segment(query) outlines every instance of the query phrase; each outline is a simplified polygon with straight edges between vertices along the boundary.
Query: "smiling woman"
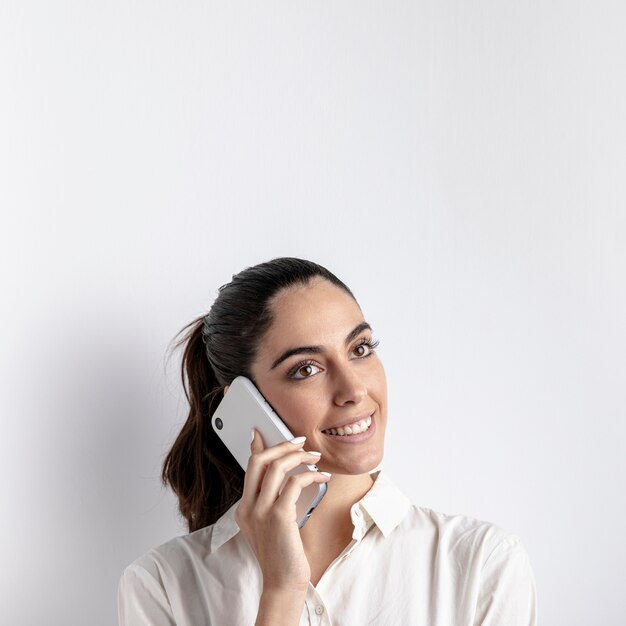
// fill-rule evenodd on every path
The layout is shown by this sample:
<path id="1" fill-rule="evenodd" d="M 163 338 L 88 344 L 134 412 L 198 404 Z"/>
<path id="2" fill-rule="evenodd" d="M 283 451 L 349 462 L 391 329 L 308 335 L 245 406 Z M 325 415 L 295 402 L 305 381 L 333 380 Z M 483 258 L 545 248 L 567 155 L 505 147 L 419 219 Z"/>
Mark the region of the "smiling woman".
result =
<path id="1" fill-rule="evenodd" d="M 269 304 L 274 320 L 258 345 L 257 354 L 250 369 L 253 381 L 294 434 L 307 436 L 307 446 L 323 453 L 317 467 L 336 475 L 329 487 L 329 495 L 339 491 L 335 483 L 342 482 L 341 494 L 351 491 L 350 486 L 371 483 L 367 473 L 379 464 L 383 456 L 384 433 L 387 416 L 387 385 L 383 366 L 374 349 L 371 329 L 354 297 L 343 289 L 323 278 L 315 277 L 306 285 L 292 287 L 279 293 Z M 373 421 L 357 436 L 352 429 L 361 431 L 360 424 L 369 418 Z M 342 435 L 325 432 L 329 429 L 342 429 Z M 299 361 L 303 353 L 316 357 Z M 320 511 L 310 519 L 319 518 Z"/>
<path id="2" fill-rule="evenodd" d="M 185 626 L 243 624 L 410 624 L 418 626 L 533 626 L 537 623 L 535 583 L 528 556 L 519 538 L 494 524 L 459 515 L 451 516 L 412 504 L 381 469 L 387 414 L 387 381 L 372 330 L 350 289 L 326 268 L 301 258 L 279 258 L 240 271 L 219 293 L 208 314 L 184 327 L 183 384 L 190 406 L 189 416 L 163 464 L 163 479 L 176 493 L 190 533 L 173 539 L 134 561 L 123 572 L 118 589 L 119 625 Z M 297 439 L 267 447 L 255 431 L 245 474 L 211 427 L 211 416 L 236 376 L 249 377 Z M 327 483 L 327 493 L 303 528 L 298 528 L 295 504 L 302 489 L 313 482 Z M 315 465 L 322 471 L 301 471 L 280 491 L 286 473 L 302 464 Z"/>

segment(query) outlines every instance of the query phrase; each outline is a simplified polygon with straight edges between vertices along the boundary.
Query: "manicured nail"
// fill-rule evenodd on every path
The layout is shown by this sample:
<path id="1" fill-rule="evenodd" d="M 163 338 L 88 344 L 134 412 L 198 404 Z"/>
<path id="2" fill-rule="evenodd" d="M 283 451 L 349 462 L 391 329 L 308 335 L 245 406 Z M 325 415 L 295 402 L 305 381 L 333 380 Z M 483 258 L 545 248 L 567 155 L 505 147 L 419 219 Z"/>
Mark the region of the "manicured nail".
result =
<path id="1" fill-rule="evenodd" d="M 306 439 L 306 436 L 299 436 L 301 437 L 297 437 L 291 440 L 291 443 L 297 445 L 303 444 Z"/>
<path id="2" fill-rule="evenodd" d="M 329 477 L 333 476 L 331 475 L 333 474 L 323 471 L 318 472 L 322 474 L 323 474 Z"/>
<path id="3" fill-rule="evenodd" d="M 322 453 L 317 451 L 309 451 L 308 454 L 311 454 L 317 456 L 321 456 Z"/>
<path id="4" fill-rule="evenodd" d="M 251 444 L 254 439 L 255 435 L 255 429 L 253 428 L 251 428 L 251 436 L 250 442 Z"/>

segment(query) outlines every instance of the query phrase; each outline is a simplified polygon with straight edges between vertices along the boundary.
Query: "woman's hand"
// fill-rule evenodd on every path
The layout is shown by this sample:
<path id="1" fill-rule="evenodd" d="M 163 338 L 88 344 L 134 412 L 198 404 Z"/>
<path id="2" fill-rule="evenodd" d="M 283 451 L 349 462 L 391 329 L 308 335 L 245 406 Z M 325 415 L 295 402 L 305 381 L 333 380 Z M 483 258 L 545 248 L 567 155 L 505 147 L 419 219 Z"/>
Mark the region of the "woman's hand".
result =
<path id="1" fill-rule="evenodd" d="M 328 482 L 331 475 L 315 471 L 307 471 L 290 476 L 282 492 L 278 493 L 287 472 L 301 464 L 315 464 L 320 458 L 301 449 L 304 444 L 305 438 L 297 438 L 295 443 L 285 442 L 265 449 L 261 435 L 255 430 L 251 446 L 252 451 L 245 474 L 243 495 L 235 514 L 235 520 L 255 554 L 263 574 L 263 593 L 306 592 L 310 581 L 311 571 L 302 543 L 297 522 L 296 503 L 303 488 L 313 483 Z"/>

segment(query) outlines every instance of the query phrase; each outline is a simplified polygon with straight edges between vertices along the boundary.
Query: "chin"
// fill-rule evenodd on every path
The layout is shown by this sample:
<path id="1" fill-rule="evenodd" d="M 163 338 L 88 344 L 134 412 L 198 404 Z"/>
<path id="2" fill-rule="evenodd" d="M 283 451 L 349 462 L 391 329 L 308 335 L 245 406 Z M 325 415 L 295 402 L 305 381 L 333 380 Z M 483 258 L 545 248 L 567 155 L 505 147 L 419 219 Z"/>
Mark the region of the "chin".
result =
<path id="1" fill-rule="evenodd" d="M 381 464 L 384 455 L 382 450 L 378 453 L 370 456 L 357 462 L 352 463 L 348 466 L 339 466 L 338 471 L 333 472 L 332 469 L 327 471 L 332 473 L 348 475 L 360 475 L 370 473 L 374 470 Z"/>

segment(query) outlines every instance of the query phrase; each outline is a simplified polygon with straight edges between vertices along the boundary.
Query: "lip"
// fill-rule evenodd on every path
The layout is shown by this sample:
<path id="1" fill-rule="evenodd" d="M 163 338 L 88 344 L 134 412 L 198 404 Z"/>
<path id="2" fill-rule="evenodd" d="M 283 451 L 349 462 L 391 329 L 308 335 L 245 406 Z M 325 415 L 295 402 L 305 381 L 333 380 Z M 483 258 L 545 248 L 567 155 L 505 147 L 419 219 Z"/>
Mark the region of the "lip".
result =
<path id="1" fill-rule="evenodd" d="M 349 418 L 341 422 L 325 428 L 324 430 L 328 430 L 332 428 L 338 429 L 343 427 L 357 423 L 368 418 L 369 417 L 373 417 L 375 410 L 371 411 L 371 412 L 364 414 L 360 416 Z"/>
<path id="2" fill-rule="evenodd" d="M 354 444 L 366 441 L 374 435 L 376 430 L 376 421 L 373 416 L 375 414 L 371 413 L 372 420 L 370 426 L 364 433 L 346 436 L 347 435 L 334 435 L 323 432 L 322 434 L 327 437 L 341 443 Z M 347 425 L 354 422 L 346 422 Z M 369 415 L 364 416 L 369 418 Z"/>

